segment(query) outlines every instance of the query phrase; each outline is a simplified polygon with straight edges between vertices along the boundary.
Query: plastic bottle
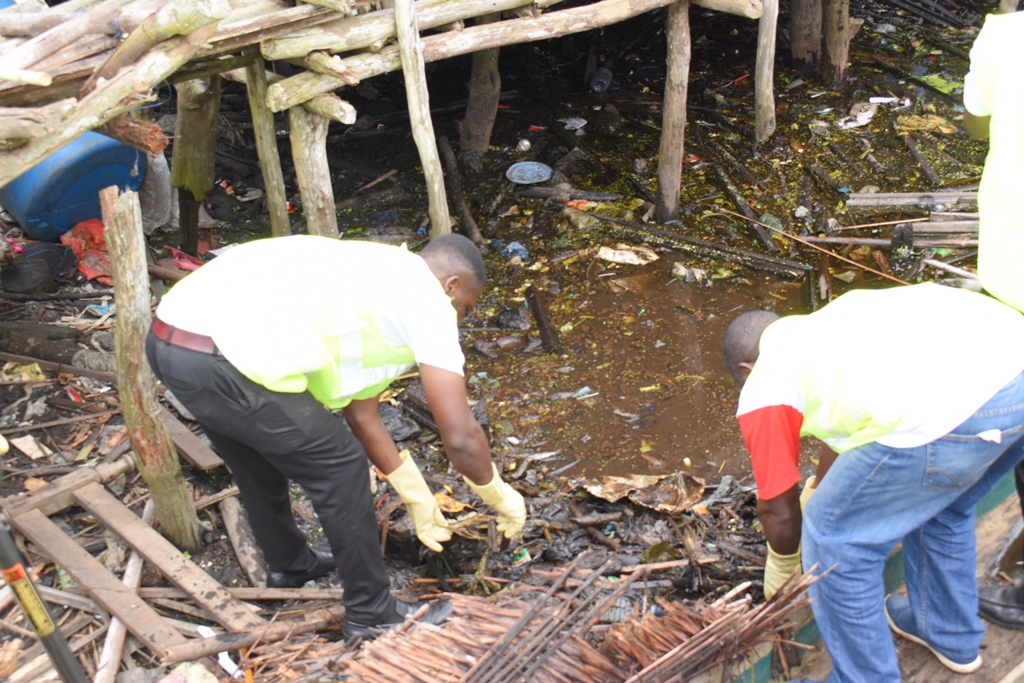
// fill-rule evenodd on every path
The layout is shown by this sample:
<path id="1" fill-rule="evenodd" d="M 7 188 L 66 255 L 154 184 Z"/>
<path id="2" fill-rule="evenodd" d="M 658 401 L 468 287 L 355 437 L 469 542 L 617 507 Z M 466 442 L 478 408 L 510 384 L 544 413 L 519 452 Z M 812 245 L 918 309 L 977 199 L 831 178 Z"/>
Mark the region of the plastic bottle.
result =
<path id="1" fill-rule="evenodd" d="M 590 83 L 591 89 L 595 92 L 603 92 L 608 89 L 612 81 L 612 71 L 607 66 L 601 66 L 595 70 Z"/>

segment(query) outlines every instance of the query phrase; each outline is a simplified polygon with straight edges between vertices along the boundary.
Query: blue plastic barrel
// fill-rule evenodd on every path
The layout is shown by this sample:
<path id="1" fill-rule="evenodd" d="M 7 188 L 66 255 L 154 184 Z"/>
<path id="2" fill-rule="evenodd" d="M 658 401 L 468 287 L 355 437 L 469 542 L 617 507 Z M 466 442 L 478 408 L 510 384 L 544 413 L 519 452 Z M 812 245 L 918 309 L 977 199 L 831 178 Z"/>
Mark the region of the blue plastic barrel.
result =
<path id="1" fill-rule="evenodd" d="M 115 185 L 121 190 L 136 190 L 143 179 L 147 163 L 144 153 L 109 137 L 92 132 L 87 132 L 0 189 L 0 205 L 12 215 L 31 239 L 47 241 L 59 241 L 61 235 L 83 220 L 102 217 L 98 194 L 104 188 Z"/>
<path id="2" fill-rule="evenodd" d="M 0 9 L 6 8 L 11 6 L 15 4 L 14 0 L 0 0 Z"/>

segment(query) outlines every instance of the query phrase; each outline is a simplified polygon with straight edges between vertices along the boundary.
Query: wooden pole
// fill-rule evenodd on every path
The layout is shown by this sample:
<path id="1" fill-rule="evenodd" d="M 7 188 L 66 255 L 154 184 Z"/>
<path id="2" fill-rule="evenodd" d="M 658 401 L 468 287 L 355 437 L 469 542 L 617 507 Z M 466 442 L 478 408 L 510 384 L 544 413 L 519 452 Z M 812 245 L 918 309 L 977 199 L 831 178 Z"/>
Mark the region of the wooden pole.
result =
<path id="1" fill-rule="evenodd" d="M 822 32 L 822 0 L 790 0 L 790 40 L 792 57 L 797 63 L 814 69 L 818 67 L 821 58 Z"/>
<path id="2" fill-rule="evenodd" d="M 824 51 L 822 57 L 822 75 L 829 87 L 838 88 L 845 82 L 847 66 L 849 55 L 849 0 L 823 0 Z"/>
<path id="3" fill-rule="evenodd" d="M 1000 0 L 999 9 L 999 13 L 1006 14 L 1016 12 L 1019 6 L 1020 0 Z"/>
<path id="4" fill-rule="evenodd" d="M 500 47 L 473 52 L 467 108 L 461 125 L 459 144 L 460 152 L 459 157 L 465 166 L 476 171 L 482 171 L 482 159 L 488 148 L 500 98 L 501 80 L 499 69 L 499 59 Z M 491 23 L 500 19 L 500 14 L 488 14 L 475 18 L 476 25 Z"/>
<path id="5" fill-rule="evenodd" d="M 86 131 L 94 128 L 124 112 L 137 108 L 143 102 L 154 99 L 154 95 L 146 89 L 161 82 L 190 60 L 215 30 L 212 25 L 199 30 L 187 39 L 179 38 L 167 41 L 141 59 L 134 69 L 126 69 L 82 99 L 72 113 L 65 118 L 54 133 L 36 138 L 12 150 L 0 153 L 0 186 L 5 185 Z"/>
<path id="6" fill-rule="evenodd" d="M 264 60 L 261 55 L 256 55 L 251 64 L 246 67 L 246 83 L 254 129 L 254 133 L 261 170 L 263 175 L 270 220 L 271 233 L 274 238 L 291 234 L 290 222 L 287 206 L 287 200 L 274 123 L 274 114 L 266 106 L 267 77 Z"/>
<path id="7" fill-rule="evenodd" d="M 778 0 L 763 0 L 763 14 L 759 20 L 755 72 L 755 142 L 763 142 L 775 131 L 776 123 L 773 83 L 778 6 Z"/>
<path id="8" fill-rule="evenodd" d="M 459 165 L 450 143 L 446 136 L 438 136 L 438 148 L 448 174 L 448 187 L 460 213 L 463 233 L 478 245 L 483 245 L 485 241 L 473 216 L 463 191 Z"/>
<path id="9" fill-rule="evenodd" d="M 198 205 L 214 185 L 216 138 L 215 129 L 219 113 L 220 95 L 220 76 L 213 77 L 194 79 L 177 84 L 177 115 L 175 125 L 175 142 L 171 164 L 172 185 L 179 189 L 179 207 L 181 212 L 179 221 L 181 250 L 197 256 L 198 236 Z M 191 197 L 184 196 L 187 192 Z"/>
<path id="10" fill-rule="evenodd" d="M 139 460 L 139 470 L 150 489 L 162 532 L 179 548 L 195 553 L 203 546 L 197 515 L 183 477 L 176 451 L 162 420 L 156 393 L 155 379 L 145 359 L 144 340 L 151 320 L 149 282 L 146 266 L 146 254 L 138 195 L 132 191 L 119 195 L 117 187 L 109 187 L 99 192 L 105 237 L 110 251 L 118 322 L 115 335 L 118 383 L 121 407 L 131 444 Z"/>
<path id="11" fill-rule="evenodd" d="M 658 184 L 655 205 L 656 222 L 667 223 L 678 218 L 686 117 L 687 93 L 691 53 L 689 14 L 689 0 L 679 0 L 669 6 L 666 27 L 667 49 L 667 68 L 663 110 L 663 118 L 658 171 Z"/>
<path id="12" fill-rule="evenodd" d="M 291 128 L 290 138 L 297 182 L 299 186 L 303 212 L 309 234 L 338 238 L 339 233 L 333 195 L 333 190 L 326 150 L 326 141 L 329 124 L 328 119 L 312 113 L 300 106 L 289 109 Z"/>
<path id="13" fill-rule="evenodd" d="M 402 69 L 407 95 L 412 133 L 418 149 L 426 182 L 429 201 L 429 213 L 431 221 L 430 238 L 451 233 L 451 225 L 444 185 L 443 174 L 431 118 L 423 52 L 419 34 L 412 0 L 396 0 L 394 4 L 395 18 Z"/>
<path id="14" fill-rule="evenodd" d="M 561 37 L 624 21 L 637 15 L 669 5 L 674 0 L 604 0 L 593 4 L 543 14 L 539 17 L 508 20 L 422 38 L 424 60 L 430 62 L 496 47 Z M 268 89 L 268 104 L 273 111 L 281 111 L 318 95 L 348 85 L 343 79 L 322 74 L 304 72 L 272 84 Z M 362 53 L 348 57 L 344 61 L 349 70 L 361 80 L 402 68 L 402 63 L 398 48 L 388 46 L 376 53 Z"/>

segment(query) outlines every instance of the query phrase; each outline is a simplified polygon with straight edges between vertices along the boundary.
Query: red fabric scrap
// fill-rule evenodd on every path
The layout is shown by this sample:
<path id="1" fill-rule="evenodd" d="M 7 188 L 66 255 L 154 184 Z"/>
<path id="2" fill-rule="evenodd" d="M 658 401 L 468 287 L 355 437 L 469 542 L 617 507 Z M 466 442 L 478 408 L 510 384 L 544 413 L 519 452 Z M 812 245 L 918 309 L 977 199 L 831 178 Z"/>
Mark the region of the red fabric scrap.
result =
<path id="1" fill-rule="evenodd" d="M 90 280 L 94 280 L 106 286 L 113 286 L 113 281 L 110 257 L 104 237 L 104 227 L 99 219 L 93 218 L 79 223 L 61 236 L 61 243 L 70 248 L 79 258 L 79 264 L 78 269 Z"/>
<path id="2" fill-rule="evenodd" d="M 176 266 L 182 270 L 191 271 L 196 270 L 206 262 L 197 257 L 192 256 L 176 248 L 168 246 L 167 249 L 170 253 Z"/>

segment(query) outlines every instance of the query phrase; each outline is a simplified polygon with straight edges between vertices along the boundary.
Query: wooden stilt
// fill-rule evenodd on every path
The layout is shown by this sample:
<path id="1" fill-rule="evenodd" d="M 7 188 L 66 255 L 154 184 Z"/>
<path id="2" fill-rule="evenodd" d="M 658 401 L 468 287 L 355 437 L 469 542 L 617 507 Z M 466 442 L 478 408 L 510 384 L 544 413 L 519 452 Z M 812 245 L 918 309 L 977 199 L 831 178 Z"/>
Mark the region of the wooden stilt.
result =
<path id="1" fill-rule="evenodd" d="M 274 123 L 274 115 L 266 105 L 267 78 L 263 57 L 258 54 L 246 69 L 247 87 L 257 149 L 264 181 L 272 236 L 277 237 L 287 235 L 291 233 L 283 174 L 281 167 Z"/>
<path id="2" fill-rule="evenodd" d="M 139 459 L 140 471 L 150 489 L 162 530 L 177 547 L 196 553 L 202 546 L 202 539 L 196 513 L 184 481 L 176 451 L 162 420 L 157 396 L 155 379 L 146 361 L 143 346 L 151 319 L 149 284 L 138 194 L 130 191 L 120 195 L 116 187 L 109 187 L 99 192 L 105 236 L 110 251 L 118 318 L 115 341 L 121 407 L 131 444 Z"/>
<path id="3" fill-rule="evenodd" d="M 302 202 L 303 214 L 306 220 L 309 234 L 337 238 L 339 233 L 333 195 L 333 190 L 326 150 L 326 140 L 329 123 L 328 119 L 309 112 L 299 105 L 289 110 L 291 129 L 290 137 L 294 164 Z"/>
<path id="4" fill-rule="evenodd" d="M 791 55 L 794 61 L 814 69 L 818 67 L 821 57 L 822 33 L 822 5 L 821 0 L 790 0 L 790 16 L 789 27 L 790 33 Z"/>
<path id="5" fill-rule="evenodd" d="M 778 0 L 763 0 L 763 14 L 759 20 L 757 49 L 755 71 L 755 141 L 760 142 L 765 140 L 774 132 L 776 124 L 773 81 L 774 75 L 775 48 L 778 8 Z"/>
<path id="6" fill-rule="evenodd" d="M 459 144 L 461 162 L 465 167 L 478 171 L 482 170 L 482 157 L 488 148 L 499 101 L 501 88 L 501 79 L 499 69 L 499 47 L 473 52 L 468 103 L 461 127 Z M 475 20 L 477 25 L 494 22 L 501 17 L 497 14 L 481 15 Z"/>
<path id="7" fill-rule="evenodd" d="M 451 233 L 451 227 L 442 169 L 430 114 L 424 58 L 412 0 L 396 0 L 394 8 L 397 34 L 403 75 L 406 87 L 412 133 L 419 152 L 427 187 L 431 225 L 430 238 Z"/>
<path id="8" fill-rule="evenodd" d="M 219 113 L 220 95 L 220 76 L 183 81 L 176 85 L 178 99 L 177 116 L 175 126 L 175 142 L 171 166 L 172 186 L 191 192 L 195 203 L 201 202 L 214 184 L 216 141 L 215 128 Z M 197 256 L 197 230 L 198 208 L 186 201 L 180 201 L 181 250 Z"/>
<path id="9" fill-rule="evenodd" d="M 691 52 L 689 14 L 689 0 L 679 0 L 669 6 L 666 25 L 667 49 L 667 68 L 663 112 L 662 134 L 660 145 L 655 217 L 660 224 L 676 220 L 678 216 L 686 117 L 687 93 Z"/>
<path id="10" fill-rule="evenodd" d="M 822 57 L 822 76 L 829 86 L 835 88 L 840 86 L 845 82 L 849 50 L 850 37 L 849 32 L 849 0 L 824 0 L 823 11 L 824 43 L 824 49 Z"/>

